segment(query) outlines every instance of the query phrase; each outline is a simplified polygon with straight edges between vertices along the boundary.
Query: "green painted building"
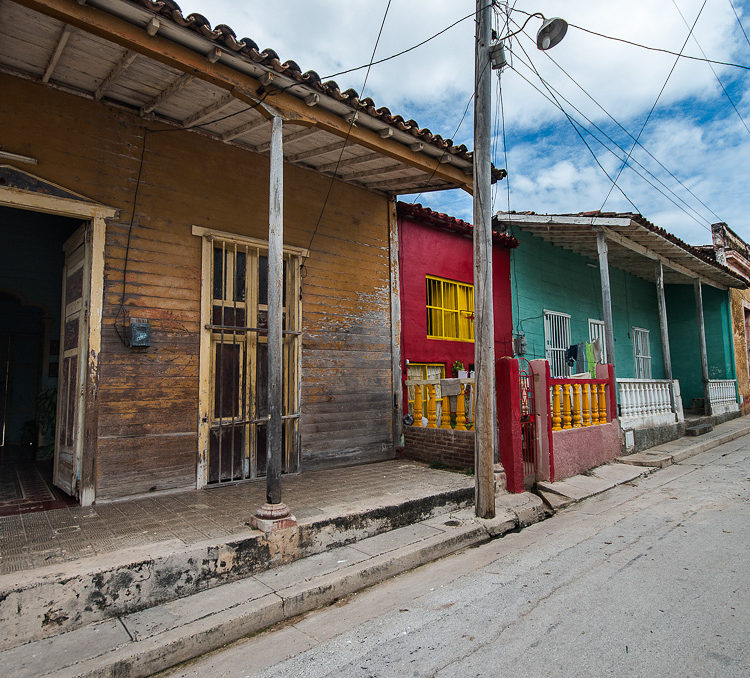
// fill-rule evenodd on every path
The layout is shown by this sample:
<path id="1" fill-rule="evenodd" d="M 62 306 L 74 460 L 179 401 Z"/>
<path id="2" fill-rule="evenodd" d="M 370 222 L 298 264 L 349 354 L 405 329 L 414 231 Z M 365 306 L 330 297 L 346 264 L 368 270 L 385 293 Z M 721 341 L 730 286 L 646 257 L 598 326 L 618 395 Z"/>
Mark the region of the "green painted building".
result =
<path id="1" fill-rule="evenodd" d="M 568 376 L 576 369 L 565 366 L 565 351 L 569 345 L 588 342 L 598 337 L 604 345 L 606 362 L 614 362 L 617 379 L 670 380 L 670 366 L 665 361 L 660 324 L 658 276 L 661 265 L 669 349 L 667 359 L 671 358 L 671 378 L 679 381 L 684 407 L 692 407 L 693 400 L 707 397 L 708 386 L 704 389 L 695 283 L 699 280 L 703 303 L 708 383 L 716 383 L 711 392 L 721 390 L 713 411 L 726 407 L 730 388 L 736 405 L 736 391 L 730 381 L 736 379 L 728 288 L 745 286 L 742 279 L 701 252 L 636 214 L 542 215 L 498 213 L 494 228 L 511 233 L 521 245 L 512 252 L 511 273 L 513 332 L 526 338 L 525 359 L 548 358 L 553 376 Z M 612 318 L 612 342 L 606 336 L 601 272 L 602 255 L 608 271 Z M 614 348 L 614 361 L 606 353 Z M 601 253 L 601 242 L 606 242 L 605 253 Z"/>

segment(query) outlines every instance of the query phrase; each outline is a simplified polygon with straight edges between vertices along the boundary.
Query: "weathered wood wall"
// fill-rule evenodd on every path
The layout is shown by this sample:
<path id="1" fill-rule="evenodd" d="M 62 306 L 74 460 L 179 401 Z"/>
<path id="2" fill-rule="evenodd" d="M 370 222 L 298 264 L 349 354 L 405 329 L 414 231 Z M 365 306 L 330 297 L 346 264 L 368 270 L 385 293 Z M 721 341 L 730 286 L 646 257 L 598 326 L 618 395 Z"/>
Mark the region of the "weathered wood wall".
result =
<path id="1" fill-rule="evenodd" d="M 152 319 L 152 347 L 140 350 L 125 349 L 113 326 L 119 311 L 129 223 L 143 143 L 144 122 L 132 114 L 2 74 L 0 118 L 4 147 L 39 159 L 35 174 L 121 210 L 119 222 L 108 224 L 105 259 L 105 300 L 101 357 L 98 454 L 96 460 L 97 500 L 195 485 L 198 417 L 198 355 L 200 324 L 200 239 L 191 235 L 191 224 L 267 239 L 268 159 L 189 132 L 152 130 L 147 136 L 128 258 L 125 309 L 130 316 Z M 389 305 L 388 204 L 386 198 L 336 181 L 317 231 L 316 227 L 329 179 L 289 165 L 285 169 L 285 243 L 311 249 L 303 271 L 302 470 L 392 457 L 390 312 Z"/>

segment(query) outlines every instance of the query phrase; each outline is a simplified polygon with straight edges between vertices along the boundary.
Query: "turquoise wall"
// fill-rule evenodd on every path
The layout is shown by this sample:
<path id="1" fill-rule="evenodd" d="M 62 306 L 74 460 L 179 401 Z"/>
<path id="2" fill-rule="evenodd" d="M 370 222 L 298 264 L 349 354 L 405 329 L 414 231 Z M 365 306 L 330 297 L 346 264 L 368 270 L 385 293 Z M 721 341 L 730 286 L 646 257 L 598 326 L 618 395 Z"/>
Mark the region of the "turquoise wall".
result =
<path id="1" fill-rule="evenodd" d="M 511 253 L 514 332 L 524 332 L 527 338 L 527 359 L 545 358 L 543 311 L 548 310 L 571 314 L 571 343 L 588 341 L 588 318 L 603 320 L 600 277 L 598 262 L 576 254 L 515 228 L 511 231 L 521 245 Z M 616 375 L 623 378 L 634 377 L 634 362 L 632 326 L 649 330 L 652 378 L 664 378 L 664 373 L 655 285 L 616 268 L 610 266 L 610 277 L 613 312 Z"/>
<path id="2" fill-rule="evenodd" d="M 666 285 L 665 290 L 672 361 L 674 378 L 679 379 L 684 407 L 691 407 L 693 398 L 704 397 L 703 389 L 694 287 L 690 285 Z M 702 289 L 709 375 L 710 379 L 736 379 L 732 339 L 732 331 L 728 291 L 720 290 L 704 284 Z"/>

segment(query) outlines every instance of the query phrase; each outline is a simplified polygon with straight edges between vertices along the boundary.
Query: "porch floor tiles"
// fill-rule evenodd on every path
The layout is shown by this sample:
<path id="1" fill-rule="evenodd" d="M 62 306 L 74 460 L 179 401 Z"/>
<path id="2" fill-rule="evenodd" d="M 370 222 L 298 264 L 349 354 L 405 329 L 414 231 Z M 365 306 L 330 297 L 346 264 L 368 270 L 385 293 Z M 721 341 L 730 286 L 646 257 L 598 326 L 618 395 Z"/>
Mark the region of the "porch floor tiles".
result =
<path id="1" fill-rule="evenodd" d="M 0 574 L 23 571 L 134 547 L 175 540 L 190 545 L 207 540 L 252 533 L 246 522 L 265 500 L 265 478 L 240 484 L 95 505 L 87 507 L 73 506 L 42 512 L 0 517 Z M 431 469 L 422 464 L 401 460 L 394 460 L 365 465 L 307 472 L 282 477 L 282 498 L 302 525 L 318 520 L 396 504 L 453 491 L 474 488 L 474 478 L 462 474 Z"/>

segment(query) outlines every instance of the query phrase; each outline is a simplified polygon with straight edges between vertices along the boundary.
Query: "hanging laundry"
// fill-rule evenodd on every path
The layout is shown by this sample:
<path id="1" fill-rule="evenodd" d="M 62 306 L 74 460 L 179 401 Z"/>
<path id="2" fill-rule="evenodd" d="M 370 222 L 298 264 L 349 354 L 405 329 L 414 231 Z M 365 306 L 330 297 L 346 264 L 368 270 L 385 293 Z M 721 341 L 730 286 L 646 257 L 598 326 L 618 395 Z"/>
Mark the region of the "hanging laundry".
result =
<path id="1" fill-rule="evenodd" d="M 574 366 L 578 358 L 578 344 L 574 345 L 570 345 L 566 350 L 565 355 L 565 363 L 570 367 Z"/>
<path id="2" fill-rule="evenodd" d="M 586 345 L 586 356 L 587 370 L 590 374 L 592 379 L 596 379 L 596 364 L 594 348 L 593 342 L 587 342 Z"/>

